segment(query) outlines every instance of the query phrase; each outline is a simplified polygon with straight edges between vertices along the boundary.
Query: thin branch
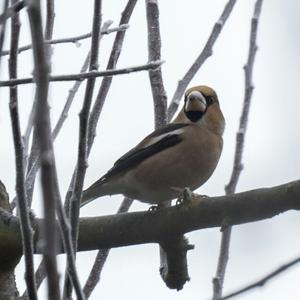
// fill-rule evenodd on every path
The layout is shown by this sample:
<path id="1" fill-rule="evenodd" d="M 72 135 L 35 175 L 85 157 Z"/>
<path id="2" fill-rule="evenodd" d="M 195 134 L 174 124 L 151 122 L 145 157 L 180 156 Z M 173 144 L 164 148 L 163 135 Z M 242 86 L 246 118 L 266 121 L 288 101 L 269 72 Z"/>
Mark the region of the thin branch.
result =
<path id="1" fill-rule="evenodd" d="M 18 91 L 16 87 L 10 89 L 10 103 L 9 103 L 13 136 L 15 150 L 16 170 L 16 184 L 17 204 L 21 222 L 20 223 L 25 260 L 25 279 L 27 288 L 29 291 L 29 295 L 30 299 L 37 299 L 37 294 L 35 282 L 34 271 L 33 246 L 33 233 L 30 221 L 29 211 L 27 201 L 25 187 L 25 182 L 22 138 L 21 135 L 20 122 L 18 108 Z M 10 78 L 17 78 L 17 52 L 19 40 L 20 26 L 19 15 L 15 13 L 12 17 L 11 28 L 11 41 L 10 46 L 9 69 L 9 74 Z"/>
<path id="2" fill-rule="evenodd" d="M 91 271 L 85 284 L 84 289 L 84 293 L 87 299 L 89 298 L 92 292 L 100 280 L 100 276 L 107 258 L 110 252 L 110 249 L 100 249 L 97 254 Z M 129 209 L 133 201 L 132 199 L 128 198 L 125 197 L 117 212 L 118 214 L 121 213 L 128 212 Z"/>
<path id="3" fill-rule="evenodd" d="M 74 251 L 76 252 L 76 248 L 78 235 L 78 222 L 81 196 L 83 187 L 83 183 L 87 166 L 87 153 L 88 131 L 88 121 L 89 113 L 92 101 L 93 92 L 95 84 L 95 78 L 90 78 L 87 82 L 83 104 L 79 115 L 80 123 L 78 150 L 76 172 L 75 177 L 74 190 L 71 198 L 70 213 Z M 94 71 L 98 69 L 98 61 L 99 43 L 101 23 L 101 18 L 102 0 L 94 0 L 94 9 L 93 24 L 91 46 L 91 50 L 89 66 L 89 71 Z"/>
<path id="4" fill-rule="evenodd" d="M 82 83 L 82 81 L 76 81 L 70 90 L 65 104 L 57 122 L 53 130 L 52 134 L 53 140 L 55 140 L 59 133 L 68 115 L 69 110 L 78 91 Z M 80 71 L 80 73 L 84 73 L 88 68 L 89 65 L 90 55 L 88 54 L 85 59 Z"/>
<path id="5" fill-rule="evenodd" d="M 0 23 L 0 54 L 1 52 L 3 47 L 4 41 L 6 30 L 6 18 L 1 25 Z M 8 8 L 9 2 L 9 0 L 5 0 L 3 3 L 3 13 L 5 14 Z M 0 57 L 0 68 L 1 66 L 1 55 Z M 9 53 L 11 51 L 8 51 L 8 55 Z"/>
<path id="6" fill-rule="evenodd" d="M 224 300 L 229 299 L 249 291 L 253 289 L 262 287 L 268 282 L 272 279 L 281 274 L 290 268 L 294 266 L 300 262 L 300 257 L 296 257 L 298 258 L 292 260 L 289 262 L 282 265 L 262 278 L 249 285 L 245 286 L 245 287 L 240 289 L 221 298 L 220 300 Z"/>
<path id="7" fill-rule="evenodd" d="M 89 120 L 89 128 L 88 149 L 88 153 L 90 153 L 94 139 L 96 135 L 96 129 L 99 118 L 106 98 L 112 82 L 113 78 L 112 76 L 105 76 L 102 81 L 100 88 L 96 97 L 95 102 L 92 109 Z M 116 34 L 115 38 L 110 55 L 106 69 L 108 70 L 115 69 L 121 52 L 126 32 L 124 31 L 120 31 Z M 119 24 L 128 24 L 131 17 L 133 11 L 138 0 L 129 0 L 126 5 L 121 15 L 121 18 Z"/>
<path id="8" fill-rule="evenodd" d="M 54 142 L 59 133 L 68 115 L 69 109 L 70 109 L 76 94 L 83 81 L 79 80 L 81 81 L 76 81 L 70 90 L 65 104 L 60 115 L 56 124 L 52 132 L 52 139 Z M 26 179 L 26 187 L 30 190 L 32 190 L 36 175 L 40 165 L 39 162 L 39 152 L 36 156 L 33 152 L 30 155 L 31 159 L 29 160 L 32 161 L 31 168 L 28 169 Z M 89 65 L 90 53 L 88 53 L 83 64 L 79 73 L 83 73 L 87 71 Z M 103 23 L 102 31 L 107 30 L 111 24 L 110 20 Z M 29 142 L 29 138 L 30 132 L 29 134 L 26 129 L 23 140 Z M 12 210 L 15 206 L 15 199 L 13 199 L 11 206 Z M 32 109 L 30 116 L 31 119 L 31 115 L 36 110 Z M 28 127 L 30 122 L 28 121 Z M 25 146 L 27 144 L 24 142 Z"/>
<path id="9" fill-rule="evenodd" d="M 165 62 L 161 61 L 153 61 L 155 62 L 150 62 L 146 64 L 142 65 L 135 66 L 117 69 L 114 69 L 102 71 L 92 71 L 80 74 L 58 75 L 53 75 L 49 77 L 49 81 L 55 82 L 60 81 L 75 81 L 89 79 L 99 77 L 111 76 L 120 75 L 141 71 L 146 71 L 151 69 L 155 69 L 161 66 Z M 34 78 L 25 78 L 21 79 L 17 79 L 2 81 L 0 81 L 0 87 L 5 87 L 3 86 L 9 87 L 24 84 L 30 84 L 34 83 Z"/>
<path id="10" fill-rule="evenodd" d="M 0 16 L 0 25 L 3 25 L 4 23 L 7 19 L 12 17 L 17 13 L 23 8 L 25 7 L 25 1 L 23 0 L 15 2 L 11 6 L 6 8 L 2 14 Z M 5 5 L 6 7 L 6 4 Z M 8 51 L 9 53 L 9 50 Z"/>
<path id="11" fill-rule="evenodd" d="M 22 137 L 24 146 L 24 165 L 26 169 L 28 166 L 28 158 L 29 160 L 28 154 L 30 137 L 34 126 L 35 115 L 36 111 L 36 99 L 34 99 L 29 116 L 28 117 L 27 123 L 26 127 L 25 132 Z M 30 207 L 31 205 L 31 199 L 27 199 L 29 200 Z M 28 170 L 27 168 L 27 172 L 28 174 Z"/>
<path id="12" fill-rule="evenodd" d="M 236 144 L 234 162 L 233 168 L 230 180 L 228 184 L 225 188 L 226 196 L 234 193 L 243 167 L 242 164 L 242 156 L 244 147 L 246 130 L 247 130 L 248 118 L 250 108 L 252 93 L 253 91 L 252 74 L 257 47 L 256 43 L 258 23 L 263 1 L 261 0 L 257 0 L 255 4 L 254 13 L 251 21 L 251 25 L 249 47 L 248 58 L 245 68 L 244 66 L 245 74 L 245 85 L 244 100 L 239 127 L 236 138 Z M 230 239 L 232 227 L 227 225 L 225 220 L 225 227 L 222 233 L 222 237 L 216 274 L 213 280 L 213 300 L 217 300 L 222 297 L 222 293 L 225 274 L 229 256 Z"/>
<path id="13" fill-rule="evenodd" d="M 43 258 L 37 269 L 36 270 L 35 275 L 36 285 L 37 291 L 45 278 L 47 274 L 46 275 L 45 262 Z M 20 299 L 23 300 L 28 300 L 28 290 L 26 289 L 22 295 Z"/>
<path id="14" fill-rule="evenodd" d="M 48 279 L 48 299 L 60 300 L 60 292 L 59 281 L 56 258 L 57 246 L 57 233 L 55 229 L 55 203 L 57 199 L 57 188 L 55 179 L 56 175 L 52 141 L 50 140 L 51 134 L 49 110 L 47 100 L 49 83 L 48 79 L 49 75 L 49 68 L 47 60 L 42 29 L 42 22 L 40 5 L 40 1 L 28 1 L 28 13 L 32 39 L 34 65 L 36 85 L 36 92 L 37 104 L 35 126 L 37 134 L 37 140 L 41 153 L 41 179 L 44 204 L 44 215 L 46 216 L 44 229 L 45 237 L 44 235 L 45 242 L 43 252 Z"/>
<path id="15" fill-rule="evenodd" d="M 83 81 L 76 81 L 73 86 L 69 91 L 69 95 L 68 96 L 64 107 L 63 108 L 59 118 L 52 132 L 52 138 L 54 142 L 59 133 L 63 125 L 75 96 L 79 88 Z M 39 168 L 39 158 L 40 160 L 39 153 L 27 174 L 26 181 L 26 186 L 30 189 L 32 188 L 36 174 Z M 37 270 L 35 275 L 37 284 L 37 290 L 41 284 L 46 276 L 44 260 L 42 260 Z M 90 57 L 90 53 L 88 53 L 82 66 L 80 72 L 83 73 L 88 69 Z M 111 24 L 111 21 L 106 21 L 103 25 L 101 31 L 102 32 L 108 29 Z M 74 261 L 73 253 L 73 249 L 69 255 L 68 259 L 71 263 L 71 265 L 75 265 Z M 73 274 L 72 277 L 77 278 L 76 272 L 73 272 L 74 268 L 73 266 L 70 270 Z M 26 292 L 22 296 L 23 299 L 26 299 Z M 61 223 L 65 223 L 67 224 L 66 220 L 62 220 Z M 78 286 L 76 278 L 74 283 Z M 62 213 L 60 213 L 61 217 L 64 217 Z M 70 238 L 69 245 L 71 242 Z M 65 226 L 68 227 L 69 225 Z"/>
<path id="16" fill-rule="evenodd" d="M 28 156 L 28 152 L 30 136 L 33 129 L 34 123 L 34 117 L 36 112 L 36 108 L 38 99 L 35 96 L 32 106 L 30 114 L 28 120 L 25 133 L 23 137 L 24 147 L 24 165 L 27 167 L 29 161 L 29 168 L 27 170 L 27 175 L 30 168 L 31 169 L 34 163 L 34 157 L 37 157 L 39 155 L 39 151 L 37 139 L 37 135 L 35 133 L 33 136 L 31 151 L 29 158 Z M 51 39 L 53 34 L 54 22 L 55 17 L 54 4 L 54 0 L 47 0 L 46 7 L 46 18 L 45 35 L 45 39 Z M 49 72 L 51 72 L 51 64 L 52 50 L 50 45 L 45 45 L 46 56 L 49 68 Z M 29 206 L 31 207 L 34 188 L 34 180 L 33 183 L 29 188 L 26 184 L 27 190 L 27 194 Z"/>
<path id="17" fill-rule="evenodd" d="M 37 86 L 36 91 L 38 101 L 37 104 L 36 123 L 35 123 L 39 146 L 41 153 L 41 178 L 44 203 L 45 216 L 46 216 L 44 229 L 45 233 L 44 237 L 45 245 L 43 248 L 46 270 L 48 277 L 48 295 L 49 299 L 60 299 L 59 277 L 57 272 L 56 257 L 57 249 L 56 245 L 57 239 L 55 223 L 55 209 L 56 207 L 60 225 L 64 246 L 69 255 L 67 255 L 69 265 L 75 267 L 70 274 L 75 289 L 76 295 L 78 299 L 84 299 L 77 276 L 72 276 L 76 271 L 74 261 L 71 265 L 72 256 L 69 247 L 73 246 L 69 243 L 70 239 L 68 228 L 62 207 L 59 193 L 51 133 L 51 129 L 49 111 L 47 100 L 48 90 L 48 74 L 49 72 L 43 40 L 42 26 L 40 10 L 40 3 L 37 1 L 28 5 L 28 11 L 31 29 L 34 58 L 36 82 Z"/>
<path id="18" fill-rule="evenodd" d="M 74 98 L 82 82 L 83 81 L 76 81 L 73 86 L 69 91 L 69 95 L 67 99 L 66 103 L 62 111 L 55 127 L 52 134 L 54 139 L 56 138 L 66 118 Z M 80 73 L 84 73 L 88 68 L 89 66 L 90 56 L 90 52 L 89 52 L 81 68 Z M 112 23 L 111 21 L 105 21 L 101 29 L 100 41 L 103 36 L 103 32 L 107 32 Z M 128 28 L 127 24 L 125 24 L 124 27 Z"/>
<path id="19" fill-rule="evenodd" d="M 161 61 L 161 41 L 159 21 L 159 10 L 157 0 L 146 0 L 147 29 L 148 31 L 148 61 Z M 150 81 L 153 99 L 154 105 L 155 128 L 159 128 L 167 124 L 167 98 L 163 82 L 161 68 L 157 68 L 156 70 L 150 70 L 148 71 Z"/>
<path id="20" fill-rule="evenodd" d="M 96 134 L 96 129 L 99 118 L 106 98 L 112 82 L 113 77 L 104 77 L 103 79 L 93 107 L 90 115 L 89 122 L 88 149 L 88 154 L 89 156 Z M 100 249 L 97 255 L 90 273 L 84 288 L 84 291 L 87 298 L 89 297 L 99 281 L 101 273 L 103 269 L 105 263 L 111 249 Z M 117 33 L 114 41 L 107 66 L 107 69 L 115 69 L 121 52 L 126 31 L 122 31 Z M 121 18 L 119 24 L 128 24 L 136 4 L 138 0 L 129 0 L 126 5 L 121 15 Z M 133 201 L 134 200 L 125 197 L 119 209 L 119 212 L 128 211 Z"/>
<path id="21" fill-rule="evenodd" d="M 161 242 L 160 247 L 160 273 L 162 278 L 168 287 L 179 290 L 183 288 L 183 286 L 189 279 L 186 256 L 187 250 L 189 247 L 188 241 L 181 234 L 179 236 L 168 238 Z M 161 41 L 159 21 L 159 9 L 157 0 L 146 0 L 147 29 L 148 31 L 148 57 L 149 61 L 157 60 L 161 60 Z M 148 72 L 149 76 L 154 104 L 155 128 L 159 128 L 167 124 L 167 98 L 163 82 L 161 68 Z M 171 206 L 171 202 L 169 202 L 164 204 L 165 207 Z"/>
<path id="22" fill-rule="evenodd" d="M 46 17 L 45 36 L 45 40 L 51 40 L 53 35 L 54 24 L 55 14 L 55 9 L 54 0 L 47 0 L 46 5 Z M 46 48 L 48 48 L 49 44 L 48 46 L 46 42 L 45 44 Z"/>
<path id="23" fill-rule="evenodd" d="M 60 44 L 64 44 L 69 43 L 77 45 L 79 41 L 90 38 L 92 34 L 91 32 L 72 37 L 66 38 L 55 39 L 49 40 L 45 40 L 45 44 L 51 44 L 49 45 Z M 115 32 L 128 30 L 127 29 L 130 27 L 126 24 L 121 24 L 117 27 L 109 28 L 110 29 L 101 30 L 101 35 L 107 35 Z M 18 48 L 18 53 L 20 53 L 31 49 L 33 45 L 29 44 Z M 5 56 L 9 54 L 9 50 L 5 50 L 1 52 L 0 56 Z"/>
<path id="24" fill-rule="evenodd" d="M 212 55 L 213 51 L 213 47 L 221 32 L 227 20 L 231 13 L 236 2 L 236 0 L 229 0 L 226 5 L 219 19 L 215 24 L 209 37 L 203 49 L 200 54 L 196 59 L 184 76 L 178 83 L 176 90 L 173 96 L 170 104 L 168 108 L 168 120 L 170 121 L 178 108 L 181 98 L 184 92 L 192 79 L 206 60 Z"/>
<path id="25" fill-rule="evenodd" d="M 74 255 L 76 257 L 79 222 L 80 201 L 82 194 L 84 179 L 86 173 L 87 163 L 87 154 L 88 132 L 88 120 L 94 89 L 96 78 L 89 78 L 87 81 L 85 93 L 82 108 L 79 115 L 79 137 L 77 158 L 76 169 L 74 179 L 74 188 L 70 200 L 69 219 L 70 217 L 72 239 Z M 102 8 L 102 0 L 94 0 L 94 6 L 93 19 L 92 32 L 90 56 L 89 69 L 92 72 L 98 70 L 98 57 L 99 49 L 100 33 L 102 18 L 101 12 Z M 71 297 L 72 291 L 71 286 L 68 279 L 65 282 L 64 294 L 67 299 Z"/>

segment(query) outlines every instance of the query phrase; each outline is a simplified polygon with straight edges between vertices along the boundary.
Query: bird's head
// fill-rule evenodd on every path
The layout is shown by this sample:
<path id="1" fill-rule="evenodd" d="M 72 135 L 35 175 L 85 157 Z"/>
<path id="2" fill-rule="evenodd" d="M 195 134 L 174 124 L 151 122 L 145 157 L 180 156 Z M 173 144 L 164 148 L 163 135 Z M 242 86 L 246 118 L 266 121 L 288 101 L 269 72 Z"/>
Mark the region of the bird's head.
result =
<path id="1" fill-rule="evenodd" d="M 200 126 L 206 126 L 211 130 L 217 133 L 222 135 L 225 125 L 225 121 L 222 113 L 220 109 L 218 98 L 216 92 L 211 88 L 207 86 L 202 85 L 190 88 L 185 92 L 184 101 L 184 105 L 181 111 L 177 117 L 174 121 L 176 123 L 193 123 Z"/>

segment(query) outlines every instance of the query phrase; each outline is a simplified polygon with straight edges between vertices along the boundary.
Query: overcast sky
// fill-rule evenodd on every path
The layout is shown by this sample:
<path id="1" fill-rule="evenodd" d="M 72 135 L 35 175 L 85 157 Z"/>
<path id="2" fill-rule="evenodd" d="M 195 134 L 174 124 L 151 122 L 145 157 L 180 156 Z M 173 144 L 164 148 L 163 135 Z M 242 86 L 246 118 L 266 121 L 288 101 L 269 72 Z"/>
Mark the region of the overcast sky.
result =
<path id="1" fill-rule="evenodd" d="M 299 178 L 300 162 L 299 158 L 300 148 L 299 132 L 300 66 L 299 54 L 300 2 L 296 0 L 285 1 L 275 0 L 264 0 L 258 36 L 258 50 L 253 79 L 255 87 L 243 160 L 244 168 L 236 191 L 241 191 L 281 184 Z M 101 277 L 101 281 L 90 299 L 119 299 L 162 299 L 166 300 L 193 299 L 210 299 L 212 288 L 211 280 L 215 272 L 221 234 L 218 229 L 208 229 L 191 233 L 187 236 L 196 248 L 188 253 L 189 269 L 191 279 L 180 292 L 167 289 L 159 276 L 159 253 L 157 245 L 134 246 L 112 250 Z M 238 1 L 215 46 L 213 56 L 209 58 L 193 80 L 190 86 L 202 84 L 211 85 L 217 92 L 227 123 L 224 138 L 224 149 L 219 165 L 213 176 L 198 192 L 212 196 L 224 194 L 224 187 L 231 174 L 236 132 L 243 98 L 244 78 L 243 67 L 247 58 L 250 21 L 255 1 Z M 147 72 L 115 77 L 100 119 L 95 143 L 90 158 L 85 183 L 86 187 L 109 169 L 117 158 L 128 150 L 153 129 L 153 109 L 151 92 Z M 300 254 L 299 228 L 300 222 L 299 213 L 289 212 L 271 220 L 235 227 L 233 231 L 230 258 L 225 283 L 225 291 L 230 291 L 260 277 L 282 263 Z M 200 52 L 214 24 L 227 1 L 171 0 L 159 1 L 162 43 L 162 58 L 167 62 L 161 67 L 168 98 L 172 97 L 177 83 Z M 69 183 L 76 159 L 78 132 L 78 117 L 85 83 L 76 98 L 65 125 L 55 144 L 55 149 L 61 192 L 64 196 Z M 67 37 L 91 31 L 93 1 L 65 0 L 56 2 L 54 38 Z M 118 66 L 123 67 L 147 63 L 147 45 L 145 7 L 144 1 L 139 1 L 132 17 Z M 0 159 L 0 177 L 12 197 L 14 195 L 15 175 L 13 149 L 8 107 L 7 89 L 3 87 L 0 91 L 0 124 L 1 136 Z M 265 287 L 245 295 L 239 299 L 294 299 L 300 295 L 300 266 L 294 268 Z M 79 71 L 90 44 L 87 39 L 78 48 L 74 45 L 56 45 L 53 56 L 52 74 L 75 73 Z M 81 216 L 102 215 L 114 213 L 122 200 L 121 196 L 101 198 L 83 209 Z M 51 83 L 50 96 L 52 119 L 55 123 L 72 83 Z M 25 127 L 34 93 L 32 84 L 18 89 L 23 132 Z M 127 0 L 103 1 L 103 20 L 112 19 L 117 26 L 121 12 Z M 84 283 L 96 252 L 86 252 L 77 256 L 80 278 Z M 100 51 L 100 69 L 104 70 L 114 35 L 110 34 L 102 39 Z M 20 54 L 19 76 L 29 76 L 32 71 L 31 51 Z M 29 43 L 26 14 L 22 11 L 21 45 Z M 19 265 L 17 272 L 19 287 L 23 290 L 23 265 Z M 135 202 L 131 210 L 146 210 L 149 206 Z M 36 190 L 34 209 L 40 215 L 39 194 Z M 3 59 L 1 78 L 7 79 L 6 63 Z M 63 259 L 59 260 L 63 271 Z"/>

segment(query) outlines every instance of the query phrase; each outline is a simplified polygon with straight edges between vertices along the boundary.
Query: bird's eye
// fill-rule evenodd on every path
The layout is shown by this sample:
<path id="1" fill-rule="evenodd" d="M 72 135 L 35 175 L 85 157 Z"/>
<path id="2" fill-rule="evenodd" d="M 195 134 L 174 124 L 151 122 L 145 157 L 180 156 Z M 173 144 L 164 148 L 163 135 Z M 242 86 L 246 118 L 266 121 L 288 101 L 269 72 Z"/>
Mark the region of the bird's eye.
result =
<path id="1" fill-rule="evenodd" d="M 207 105 L 211 105 L 214 101 L 213 97 L 211 96 L 205 96 L 206 102 L 207 100 Z"/>

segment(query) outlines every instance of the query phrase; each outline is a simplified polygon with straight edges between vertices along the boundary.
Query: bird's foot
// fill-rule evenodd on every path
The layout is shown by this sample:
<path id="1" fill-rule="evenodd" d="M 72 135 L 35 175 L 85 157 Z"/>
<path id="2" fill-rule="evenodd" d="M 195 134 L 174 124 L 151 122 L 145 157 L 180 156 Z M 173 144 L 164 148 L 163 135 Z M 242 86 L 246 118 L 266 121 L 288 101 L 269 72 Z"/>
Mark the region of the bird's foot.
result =
<path id="1" fill-rule="evenodd" d="M 153 212 L 158 210 L 159 209 L 159 205 L 151 205 L 148 210 L 149 212 Z"/>
<path id="2" fill-rule="evenodd" d="M 198 197 L 205 199 L 210 197 L 207 195 L 198 195 L 197 193 L 197 197 Z"/>
<path id="3" fill-rule="evenodd" d="M 190 188 L 186 187 L 187 188 L 184 188 L 182 195 L 176 200 L 176 204 L 177 206 L 180 205 L 190 203 L 194 194 L 193 193 Z"/>

